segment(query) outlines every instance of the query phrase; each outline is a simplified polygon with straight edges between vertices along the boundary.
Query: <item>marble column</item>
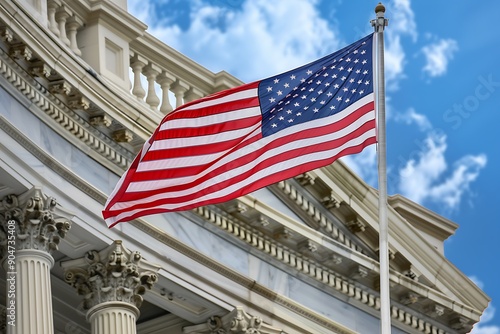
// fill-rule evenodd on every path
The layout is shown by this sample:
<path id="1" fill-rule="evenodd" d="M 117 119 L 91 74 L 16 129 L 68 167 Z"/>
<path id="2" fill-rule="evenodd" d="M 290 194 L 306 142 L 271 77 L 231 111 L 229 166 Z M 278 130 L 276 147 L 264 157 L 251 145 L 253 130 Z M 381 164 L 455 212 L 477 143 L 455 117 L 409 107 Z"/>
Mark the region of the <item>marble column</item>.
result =
<path id="1" fill-rule="evenodd" d="M 6 282 L 7 301 L 6 306 L 6 321 L 7 333 L 25 334 L 48 333 L 54 333 L 50 271 L 54 264 L 54 260 L 51 253 L 57 249 L 61 238 L 64 238 L 71 226 L 69 213 L 64 211 L 57 205 L 56 200 L 43 194 L 40 188 L 36 187 L 19 196 L 9 195 L 3 198 L 0 203 L 0 240 L 2 264 L 7 273 Z"/>
<path id="2" fill-rule="evenodd" d="M 132 252 L 125 248 L 120 240 L 116 241 L 104 250 L 89 252 L 82 258 L 61 263 L 65 273 L 65 280 L 76 289 L 78 294 L 84 297 L 82 308 L 87 311 L 87 320 L 91 323 L 91 334 L 112 334 L 116 333 L 127 334 L 136 334 L 136 321 L 139 315 L 139 309 L 143 300 L 142 295 L 158 281 L 157 272 L 161 268 L 144 260 L 139 252 Z"/>

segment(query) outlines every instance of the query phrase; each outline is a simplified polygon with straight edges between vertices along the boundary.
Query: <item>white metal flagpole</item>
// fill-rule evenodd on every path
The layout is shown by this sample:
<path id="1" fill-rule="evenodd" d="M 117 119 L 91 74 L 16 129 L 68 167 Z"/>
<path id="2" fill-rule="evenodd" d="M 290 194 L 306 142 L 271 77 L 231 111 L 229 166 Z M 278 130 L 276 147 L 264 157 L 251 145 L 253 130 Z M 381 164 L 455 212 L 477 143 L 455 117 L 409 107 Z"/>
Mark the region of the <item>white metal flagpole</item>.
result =
<path id="1" fill-rule="evenodd" d="M 389 275 L 388 225 L 387 208 L 387 185 L 386 162 L 386 134 L 385 111 L 385 88 L 384 65 L 384 28 L 388 25 L 388 20 L 384 18 L 385 8 L 380 2 L 375 9 L 376 19 L 371 21 L 375 31 L 376 39 L 376 64 L 377 82 L 376 89 L 377 95 L 378 131 L 377 135 L 378 137 L 378 177 L 379 199 L 379 251 L 380 273 L 380 301 L 381 313 L 380 317 L 381 323 L 381 334 L 391 334 L 390 298 Z"/>

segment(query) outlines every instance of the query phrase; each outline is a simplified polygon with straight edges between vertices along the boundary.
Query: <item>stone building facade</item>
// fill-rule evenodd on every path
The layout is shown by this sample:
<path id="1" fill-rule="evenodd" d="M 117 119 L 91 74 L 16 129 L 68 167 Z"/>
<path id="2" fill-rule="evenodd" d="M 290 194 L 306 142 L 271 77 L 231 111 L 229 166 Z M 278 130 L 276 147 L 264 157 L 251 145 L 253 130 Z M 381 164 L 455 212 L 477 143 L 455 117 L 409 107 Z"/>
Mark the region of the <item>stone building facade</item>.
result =
<path id="1" fill-rule="evenodd" d="M 0 302 L 4 316 L 0 331 L 21 334 L 60 333 L 139 333 L 143 334 L 176 333 L 378 333 L 380 316 L 377 193 L 340 162 L 273 185 L 246 196 L 225 203 L 182 212 L 150 216 L 108 229 L 101 216 L 103 205 L 121 175 L 165 114 L 181 104 L 242 83 L 226 72 L 213 73 L 148 34 L 146 25 L 128 13 L 125 0 L 12 0 L 0 2 L 0 241 L 3 272 L 0 281 Z M 468 333 L 489 303 L 489 298 L 444 256 L 443 242 L 458 228 L 456 224 L 398 195 L 389 198 L 389 234 L 392 333 Z"/>

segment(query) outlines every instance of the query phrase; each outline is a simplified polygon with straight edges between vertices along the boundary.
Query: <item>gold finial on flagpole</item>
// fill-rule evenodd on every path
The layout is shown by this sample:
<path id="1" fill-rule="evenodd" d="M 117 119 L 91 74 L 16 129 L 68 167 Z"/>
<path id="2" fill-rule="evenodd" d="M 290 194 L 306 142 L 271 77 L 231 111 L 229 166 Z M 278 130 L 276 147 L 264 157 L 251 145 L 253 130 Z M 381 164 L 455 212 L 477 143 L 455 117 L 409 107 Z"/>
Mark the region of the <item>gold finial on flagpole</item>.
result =
<path id="1" fill-rule="evenodd" d="M 385 13 L 385 7 L 380 1 L 377 6 L 375 8 L 375 13 L 381 12 Z"/>

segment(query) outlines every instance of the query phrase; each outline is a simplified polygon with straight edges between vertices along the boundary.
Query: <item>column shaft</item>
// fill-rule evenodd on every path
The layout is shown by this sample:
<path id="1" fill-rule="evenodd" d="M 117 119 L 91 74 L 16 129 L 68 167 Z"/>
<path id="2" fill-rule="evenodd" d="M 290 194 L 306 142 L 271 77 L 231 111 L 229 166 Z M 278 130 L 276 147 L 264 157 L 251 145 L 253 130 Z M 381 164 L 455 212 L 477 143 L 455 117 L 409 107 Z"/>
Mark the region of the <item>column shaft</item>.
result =
<path id="1" fill-rule="evenodd" d="M 136 307 L 124 302 L 106 302 L 98 305 L 89 310 L 87 317 L 91 325 L 91 334 L 113 334 L 117 333 L 124 334 L 136 334 L 136 320 L 140 311 Z"/>
<path id="2" fill-rule="evenodd" d="M 8 278 L 15 274 L 15 304 L 16 308 L 15 317 L 15 326 L 7 326 L 9 334 L 40 334 L 38 333 L 50 334 L 54 333 L 52 305 L 52 297 L 50 279 L 50 271 L 54 263 L 52 256 L 46 252 L 27 249 L 29 250 L 17 250 L 15 261 L 16 265 L 14 274 L 9 268 L 6 268 Z M 7 285 L 7 294 L 12 293 L 12 286 L 9 282 Z"/>

